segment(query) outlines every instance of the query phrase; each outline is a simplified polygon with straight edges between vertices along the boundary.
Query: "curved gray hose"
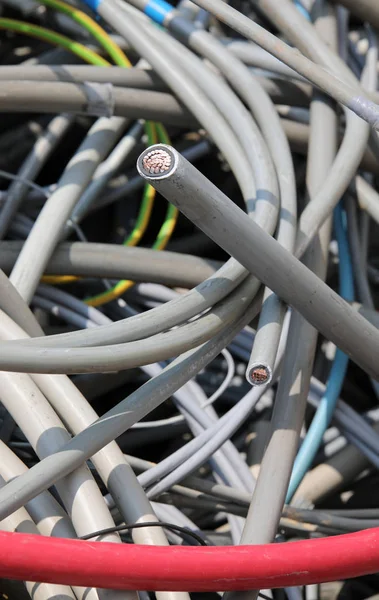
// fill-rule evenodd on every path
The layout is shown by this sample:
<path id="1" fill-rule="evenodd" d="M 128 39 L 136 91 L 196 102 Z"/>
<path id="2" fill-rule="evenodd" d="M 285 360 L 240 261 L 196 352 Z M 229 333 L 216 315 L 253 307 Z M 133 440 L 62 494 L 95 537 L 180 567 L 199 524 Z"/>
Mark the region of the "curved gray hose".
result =
<path id="1" fill-rule="evenodd" d="M 20 371 L 32 373 L 54 373 L 103 372 L 119 370 L 165 360 L 204 343 L 234 321 L 240 310 L 248 305 L 251 300 L 251 294 L 256 294 L 258 289 L 257 280 L 253 277 L 248 277 L 245 282 L 212 310 L 201 317 L 176 329 L 141 340 L 118 345 L 80 348 L 68 348 L 63 352 L 58 348 L 48 349 L 23 345 L 17 340 L 7 343 L 7 353 L 0 357 L 0 366 L 10 371 Z"/>
<path id="2" fill-rule="evenodd" d="M 162 283 L 172 287 L 192 287 L 213 274 L 215 270 L 212 262 L 198 257 L 166 251 L 157 252 L 150 249 L 112 244 L 105 244 L 75 242 L 60 244 L 56 249 L 45 270 L 46 274 L 55 275 L 70 275 L 89 277 L 108 277 L 112 279 L 118 279 L 126 276 L 138 282 L 142 280 L 154 283 Z M 0 266 L 5 272 L 10 272 L 22 249 L 23 243 L 18 241 L 0 242 Z"/>

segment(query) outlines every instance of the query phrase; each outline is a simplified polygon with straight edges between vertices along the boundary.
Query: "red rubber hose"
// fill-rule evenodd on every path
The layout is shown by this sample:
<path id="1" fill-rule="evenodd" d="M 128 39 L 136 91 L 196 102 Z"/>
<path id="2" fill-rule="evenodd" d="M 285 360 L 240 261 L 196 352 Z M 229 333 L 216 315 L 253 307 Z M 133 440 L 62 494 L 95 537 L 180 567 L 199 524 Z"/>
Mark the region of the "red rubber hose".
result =
<path id="1" fill-rule="evenodd" d="M 212 547 L 160 547 L 83 541 L 4 532 L 0 532 L 0 577 L 30 581 L 55 583 L 103 588 L 166 591 L 215 591 L 259 589 L 301 585 L 344 579 L 372 573 L 379 571 L 379 528 L 361 532 L 314 540 L 258 546 Z"/>

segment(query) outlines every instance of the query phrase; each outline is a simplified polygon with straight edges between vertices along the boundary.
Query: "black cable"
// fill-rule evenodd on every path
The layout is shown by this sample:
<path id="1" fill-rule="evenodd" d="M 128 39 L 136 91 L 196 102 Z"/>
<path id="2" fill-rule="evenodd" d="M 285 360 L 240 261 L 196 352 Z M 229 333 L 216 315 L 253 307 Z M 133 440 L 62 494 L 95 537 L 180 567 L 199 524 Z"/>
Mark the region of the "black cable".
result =
<path id="1" fill-rule="evenodd" d="M 153 521 L 155 522 L 148 522 L 128 524 L 124 524 L 96 531 L 90 534 L 86 534 L 85 536 L 81 536 L 79 539 L 83 540 L 87 540 L 98 536 L 105 535 L 110 533 L 117 532 L 134 529 L 148 527 L 161 527 L 165 528 L 174 532 L 178 532 L 189 536 L 196 540 L 199 545 L 206 546 L 208 545 L 201 537 L 192 531 L 185 527 L 182 527 L 174 524 L 158 521 L 159 522 Z"/>

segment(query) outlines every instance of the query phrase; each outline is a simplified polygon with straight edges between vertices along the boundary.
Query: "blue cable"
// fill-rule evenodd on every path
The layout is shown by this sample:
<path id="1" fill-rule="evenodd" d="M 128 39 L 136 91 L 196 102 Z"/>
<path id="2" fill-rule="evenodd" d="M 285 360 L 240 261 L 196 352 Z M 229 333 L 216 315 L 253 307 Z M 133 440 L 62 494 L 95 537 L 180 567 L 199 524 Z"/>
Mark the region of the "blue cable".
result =
<path id="1" fill-rule="evenodd" d="M 294 3 L 299 12 L 308 20 L 310 21 L 311 20 L 310 15 L 306 8 L 303 5 L 301 1 L 302 0 L 294 0 Z"/>
<path id="2" fill-rule="evenodd" d="M 322 441 L 323 436 L 332 418 L 342 387 L 348 364 L 348 358 L 344 353 L 337 349 L 325 391 L 313 419 L 306 436 L 300 448 L 295 461 L 285 503 L 289 503 L 306 473 L 309 469 Z M 334 224 L 339 253 L 339 284 L 340 294 L 346 301 L 354 301 L 354 291 L 353 274 L 346 230 L 346 214 L 339 204 L 334 211 Z"/>

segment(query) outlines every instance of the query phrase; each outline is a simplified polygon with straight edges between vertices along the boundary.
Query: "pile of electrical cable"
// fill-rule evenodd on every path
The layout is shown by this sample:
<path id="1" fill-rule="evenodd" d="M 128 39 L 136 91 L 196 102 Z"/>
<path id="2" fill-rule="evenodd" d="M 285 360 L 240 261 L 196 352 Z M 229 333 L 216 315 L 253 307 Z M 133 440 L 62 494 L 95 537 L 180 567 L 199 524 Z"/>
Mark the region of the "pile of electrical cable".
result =
<path id="1" fill-rule="evenodd" d="M 0 0 L 0 554 L 0 591 L 6 600 L 211 600 L 222 596 L 226 600 L 373 600 L 379 597 L 379 126 L 379 3 L 375 0 L 230 0 L 180 0 L 175 4 L 160 0 Z"/>

